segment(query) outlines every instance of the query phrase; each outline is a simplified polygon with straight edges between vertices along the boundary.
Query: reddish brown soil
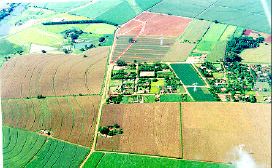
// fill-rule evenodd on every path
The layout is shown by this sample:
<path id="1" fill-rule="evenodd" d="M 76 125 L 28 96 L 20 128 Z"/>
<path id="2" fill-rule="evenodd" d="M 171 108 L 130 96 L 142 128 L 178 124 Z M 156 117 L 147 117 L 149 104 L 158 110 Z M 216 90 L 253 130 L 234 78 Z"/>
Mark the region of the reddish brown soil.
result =
<path id="1" fill-rule="evenodd" d="M 163 14 L 145 12 L 140 15 L 126 23 L 126 24 L 122 25 L 121 29 L 118 31 L 118 35 L 143 35 L 162 36 L 180 36 L 185 30 L 189 24 L 192 20 L 191 18 L 187 18 L 176 16 L 171 16 Z"/>
<path id="2" fill-rule="evenodd" d="M 136 153 L 157 155 L 177 157 L 182 157 L 181 133 L 180 116 L 180 112 L 179 103 L 153 103 L 149 104 L 140 104 L 118 105 L 105 105 L 103 108 L 101 121 L 100 125 L 103 126 L 112 125 L 116 122 L 123 129 L 124 133 L 120 135 L 116 135 L 110 138 L 106 138 L 99 136 L 97 144 L 96 149 L 100 150 L 119 151 L 129 152 Z"/>

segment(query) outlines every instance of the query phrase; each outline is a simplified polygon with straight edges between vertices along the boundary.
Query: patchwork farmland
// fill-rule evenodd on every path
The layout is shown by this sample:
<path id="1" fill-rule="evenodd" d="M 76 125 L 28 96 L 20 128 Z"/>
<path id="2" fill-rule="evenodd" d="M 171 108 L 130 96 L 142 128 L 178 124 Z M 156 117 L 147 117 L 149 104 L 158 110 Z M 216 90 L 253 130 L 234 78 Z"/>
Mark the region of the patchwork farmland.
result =
<path id="1" fill-rule="evenodd" d="M 266 0 L 261 1 L 207 0 L 185 0 L 181 1 L 165 0 L 96 0 L 92 1 L 48 2 L 20 3 L 0 3 L 0 53 L 2 140 L 3 161 L 2 168 L 29 167 L 152 167 L 217 167 L 221 168 L 248 167 L 271 167 L 271 120 L 271 88 L 271 21 L 269 21 L 270 2 Z M 250 165 L 240 165 L 245 155 Z"/>

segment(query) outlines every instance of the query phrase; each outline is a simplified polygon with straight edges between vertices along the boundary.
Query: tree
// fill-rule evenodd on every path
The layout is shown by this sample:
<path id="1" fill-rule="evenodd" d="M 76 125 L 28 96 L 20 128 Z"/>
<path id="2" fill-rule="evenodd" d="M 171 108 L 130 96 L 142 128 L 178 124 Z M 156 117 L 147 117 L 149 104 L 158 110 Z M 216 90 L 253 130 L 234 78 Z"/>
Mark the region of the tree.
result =
<path id="1" fill-rule="evenodd" d="M 67 49 L 63 49 L 64 53 L 67 54 L 68 54 L 68 50 Z"/>
<path id="2" fill-rule="evenodd" d="M 44 50 L 42 50 L 42 53 L 46 53 L 46 51 Z"/>
<path id="3" fill-rule="evenodd" d="M 133 37 L 129 38 L 129 43 L 134 43 L 135 42 L 133 38 L 131 38 Z"/>
<path id="4" fill-rule="evenodd" d="M 117 62 L 116 62 L 118 66 L 126 66 L 127 65 L 125 61 L 123 60 L 117 60 Z"/>
<path id="5" fill-rule="evenodd" d="M 104 42 L 105 41 L 105 37 L 100 37 L 99 40 L 99 42 Z"/>
<path id="6" fill-rule="evenodd" d="M 106 134 L 107 135 L 110 131 L 108 130 L 110 129 L 106 127 L 102 127 L 101 129 L 100 127 L 100 133 L 102 134 Z"/>
<path id="7" fill-rule="evenodd" d="M 116 123 L 112 126 L 115 128 L 119 128 L 120 126 Z"/>

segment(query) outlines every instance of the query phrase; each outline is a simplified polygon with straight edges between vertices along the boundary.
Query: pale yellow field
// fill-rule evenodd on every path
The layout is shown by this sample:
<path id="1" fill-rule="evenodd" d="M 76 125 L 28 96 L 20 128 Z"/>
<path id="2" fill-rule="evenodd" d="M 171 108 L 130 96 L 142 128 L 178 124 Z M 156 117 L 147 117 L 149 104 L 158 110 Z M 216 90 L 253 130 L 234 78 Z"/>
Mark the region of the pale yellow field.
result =
<path id="1" fill-rule="evenodd" d="M 248 153 L 249 153 L 259 167 L 269 167 L 271 164 L 271 106 L 268 104 L 233 103 L 213 103 L 209 102 L 203 103 L 196 103 L 193 102 L 189 103 L 181 103 L 182 119 L 183 154 L 184 159 L 193 160 L 198 160 L 227 163 L 230 162 L 235 163 L 235 160 L 239 159 L 238 151 L 239 147 L 238 146 L 243 144 L 246 146 L 242 149 Z"/>
<path id="2" fill-rule="evenodd" d="M 267 43 L 267 45 L 264 44 L 266 43 L 262 43 L 261 42 L 260 47 L 251 49 L 247 49 L 243 51 L 240 55 L 243 60 L 242 62 L 247 63 L 271 63 L 271 43 Z"/>

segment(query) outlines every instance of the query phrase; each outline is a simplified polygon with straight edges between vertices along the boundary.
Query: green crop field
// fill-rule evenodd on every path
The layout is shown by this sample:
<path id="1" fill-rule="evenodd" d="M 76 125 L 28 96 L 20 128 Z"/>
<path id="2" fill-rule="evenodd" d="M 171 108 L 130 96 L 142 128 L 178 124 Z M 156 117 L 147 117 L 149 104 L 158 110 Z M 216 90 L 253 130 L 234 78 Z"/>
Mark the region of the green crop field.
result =
<path id="1" fill-rule="evenodd" d="M 211 62 L 215 62 L 219 60 L 221 60 L 225 57 L 225 53 L 226 49 L 227 41 L 220 41 L 214 44 L 216 45 L 214 47 L 208 55 L 207 54 L 206 60 Z"/>
<path id="2" fill-rule="evenodd" d="M 2 145 L 3 153 L 3 163 L 4 167 L 8 168 L 13 167 L 22 167 L 26 166 L 29 161 L 31 160 L 42 147 L 45 144 L 46 140 L 46 136 L 38 135 L 37 133 L 29 132 L 22 130 L 14 128 L 11 128 L 3 126 L 2 128 L 3 134 L 3 147 Z"/>
<path id="3" fill-rule="evenodd" d="M 62 44 L 63 40 L 63 36 L 40 29 L 35 27 L 29 27 L 31 28 L 24 29 L 24 30 L 13 35 L 8 36 L 7 38 L 9 41 L 14 43 L 20 45 L 28 43 L 32 43 L 37 44 L 51 46 L 59 46 Z"/>
<path id="4" fill-rule="evenodd" d="M 226 29 L 228 25 L 224 24 L 214 23 L 212 23 L 209 28 L 207 33 L 203 36 L 202 40 L 207 41 L 218 41 Z"/>
<path id="5" fill-rule="evenodd" d="M 244 33 L 245 29 L 241 27 L 237 27 L 233 35 L 233 37 L 239 37 Z"/>
<path id="6" fill-rule="evenodd" d="M 31 6 L 36 6 L 41 8 L 45 8 L 56 11 L 61 12 L 65 12 L 70 11 L 70 10 L 84 5 L 91 2 L 88 1 L 69 1 L 64 3 L 62 2 L 42 2 L 32 3 Z"/>
<path id="7" fill-rule="evenodd" d="M 212 23 L 206 34 L 204 35 L 202 39 L 197 45 L 195 50 L 198 51 L 211 51 L 226 29 L 227 27 L 228 26 L 224 24 L 220 24 Z"/>
<path id="8" fill-rule="evenodd" d="M 180 39 L 181 42 L 187 41 L 192 42 L 198 42 L 206 32 L 208 29 L 211 23 L 211 22 L 203 20 L 200 20 L 194 19 L 189 25 L 186 29 L 185 31 L 182 35 Z"/>
<path id="9" fill-rule="evenodd" d="M 41 150 L 36 156 L 26 167 L 55 167 L 79 167 L 79 166 L 87 155 L 89 153 L 90 149 L 88 148 L 75 145 L 62 141 L 50 138 L 48 140 Z"/>
<path id="10" fill-rule="evenodd" d="M 104 20 L 107 21 L 112 22 L 119 25 L 126 23 L 129 20 L 135 17 L 136 15 L 136 14 L 132 9 L 127 1 L 124 1 L 117 6 L 113 8 L 112 8 L 96 18 L 96 19 L 100 20 Z M 123 16 L 121 17 L 115 17 L 117 16 Z"/>
<path id="11" fill-rule="evenodd" d="M 204 12 L 200 15 L 196 17 L 211 21 L 216 20 L 217 20 L 222 23 L 236 25 L 236 26 L 240 26 L 245 28 L 263 32 L 271 34 L 271 29 L 269 25 L 269 23 L 265 14 L 262 6 L 261 1 L 255 0 L 249 1 L 251 2 L 244 0 L 239 1 L 232 0 L 228 1 L 220 1 L 213 6 L 209 8 Z"/>
<path id="12" fill-rule="evenodd" d="M 151 79 L 151 86 L 150 93 L 159 94 L 160 91 L 162 86 L 164 86 L 164 79 L 158 79 L 158 81 L 157 82 L 153 82 Z"/>
<path id="13" fill-rule="evenodd" d="M 188 89 L 187 87 L 188 91 L 195 101 L 216 101 L 215 99 L 209 91 L 208 88 L 201 87 L 197 87 L 197 89 L 198 90 L 194 91 L 194 87 L 188 87 Z"/>
<path id="14" fill-rule="evenodd" d="M 163 0 L 135 0 L 135 1 L 142 10 L 144 11 L 150 8 L 156 4 L 162 1 Z"/>
<path id="15" fill-rule="evenodd" d="M 149 10 L 151 12 L 168 14 L 187 17 L 193 18 L 196 16 L 208 7 L 214 2 L 217 0 L 202 0 L 204 1 L 196 0 L 185 0 L 179 1 L 167 0 L 163 0 L 163 1 Z"/>
<path id="16" fill-rule="evenodd" d="M 124 1 L 120 0 L 105 0 L 103 1 L 97 1 L 85 7 L 69 12 L 69 14 L 73 14 L 81 16 L 90 17 L 88 18 L 96 19 L 96 18 L 104 13 L 109 10 L 115 7 Z"/>
<path id="17" fill-rule="evenodd" d="M 228 26 L 225 31 L 222 35 L 220 39 L 220 41 L 226 41 L 230 39 L 236 30 L 238 28 L 236 26 L 228 25 Z"/>
<path id="18" fill-rule="evenodd" d="M 191 64 L 170 64 L 172 68 L 177 75 L 180 79 L 184 85 L 192 85 L 194 83 L 199 83 L 196 85 L 200 86 L 204 86 L 206 85 L 197 72 L 193 67 Z"/>
<path id="19" fill-rule="evenodd" d="M 164 95 L 160 95 L 160 102 L 181 102 L 182 100 L 182 95 L 178 94 L 166 94 Z"/>
<path id="20" fill-rule="evenodd" d="M 181 160 L 177 159 L 172 159 L 157 157 L 153 157 L 137 155 L 122 154 L 114 153 L 107 153 L 102 156 L 102 154 L 95 154 L 99 152 L 95 152 L 86 163 L 87 165 L 86 167 L 90 166 L 90 167 L 105 168 L 105 167 L 110 168 L 122 167 L 139 168 L 147 168 L 145 167 L 152 168 L 167 168 L 171 167 L 175 168 L 182 167 L 196 167 L 215 168 L 234 168 L 234 166 L 215 163 L 202 162 L 194 161 Z M 98 165 L 94 164 L 98 163 Z"/>
<path id="21" fill-rule="evenodd" d="M 96 168 L 100 161 L 103 157 L 105 154 L 106 153 L 100 152 L 95 152 L 93 153 L 92 153 L 86 162 L 83 166 L 83 168 Z"/>

